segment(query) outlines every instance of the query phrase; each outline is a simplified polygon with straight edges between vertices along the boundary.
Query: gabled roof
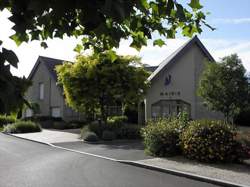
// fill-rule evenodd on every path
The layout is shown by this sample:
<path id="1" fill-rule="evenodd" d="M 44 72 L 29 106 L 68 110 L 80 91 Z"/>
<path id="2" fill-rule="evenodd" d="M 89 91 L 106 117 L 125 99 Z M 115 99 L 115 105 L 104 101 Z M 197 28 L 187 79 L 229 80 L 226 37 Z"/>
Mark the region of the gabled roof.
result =
<path id="1" fill-rule="evenodd" d="M 56 59 L 48 57 L 40 56 L 39 56 L 32 70 L 31 71 L 31 72 L 28 77 L 29 80 L 31 80 L 35 73 L 40 63 L 44 63 L 44 64 L 55 81 L 57 81 L 57 74 L 55 70 L 55 66 L 63 64 L 63 63 L 65 60 Z M 154 72 L 157 68 L 159 66 L 148 66 L 144 67 L 146 71 Z"/>
<path id="2" fill-rule="evenodd" d="M 144 68 L 146 71 L 153 72 L 159 67 L 157 66 L 145 66 Z"/>
<path id="3" fill-rule="evenodd" d="M 40 63 L 44 63 L 45 66 L 48 70 L 50 74 L 55 81 L 57 81 L 57 75 L 55 70 L 55 66 L 60 65 L 65 61 L 63 60 L 61 60 L 47 57 L 41 56 L 39 56 L 31 72 L 28 77 L 29 80 L 31 80 L 35 73 Z"/>
<path id="4" fill-rule="evenodd" d="M 202 43 L 197 36 L 195 36 L 187 42 L 182 46 L 179 48 L 168 57 L 164 60 L 163 60 L 155 71 L 149 76 L 148 80 L 150 81 L 155 78 L 158 74 L 159 73 L 164 69 L 170 64 L 176 61 L 177 57 L 178 58 L 186 52 L 193 44 L 197 44 L 197 45 L 208 59 L 211 61 L 215 61 L 211 54 L 208 51 Z"/>

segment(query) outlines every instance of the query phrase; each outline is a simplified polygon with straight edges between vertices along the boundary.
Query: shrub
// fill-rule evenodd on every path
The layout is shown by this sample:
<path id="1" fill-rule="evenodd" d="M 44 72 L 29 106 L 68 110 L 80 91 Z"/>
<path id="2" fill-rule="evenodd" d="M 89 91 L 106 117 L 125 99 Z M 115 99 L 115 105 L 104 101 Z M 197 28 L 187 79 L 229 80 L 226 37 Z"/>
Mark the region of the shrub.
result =
<path id="1" fill-rule="evenodd" d="M 41 127 L 46 128 L 53 128 L 53 122 L 59 122 L 63 121 L 62 118 L 58 117 L 58 118 L 50 116 L 34 116 L 30 117 L 27 117 L 23 119 L 26 121 L 33 121 L 40 124 Z"/>
<path id="2" fill-rule="evenodd" d="M 118 121 L 118 122 L 114 120 L 109 119 L 107 122 L 107 124 L 104 128 L 107 130 L 113 131 L 113 132 L 117 133 L 121 128 L 124 124 L 125 123 L 122 123 Z"/>
<path id="3" fill-rule="evenodd" d="M 243 143 L 237 141 L 234 145 L 233 150 L 233 154 L 231 155 L 234 155 L 235 160 L 240 162 L 244 160 L 250 159 L 250 147 Z"/>
<path id="4" fill-rule="evenodd" d="M 41 129 L 40 125 L 31 121 L 19 121 L 8 125 L 4 127 L 4 132 L 11 133 L 25 133 L 36 132 L 40 132 L 41 130 Z"/>
<path id="5" fill-rule="evenodd" d="M 127 125 L 122 126 L 120 130 L 117 132 L 117 136 L 122 139 L 137 139 L 141 138 L 141 132 L 140 134 L 141 128 L 141 126 L 139 125 L 131 125 L 125 124 Z"/>
<path id="6" fill-rule="evenodd" d="M 115 139 L 116 136 L 114 132 L 113 131 L 105 130 L 104 132 L 103 130 L 102 139 L 105 140 L 110 141 Z"/>
<path id="7" fill-rule="evenodd" d="M 85 133 L 90 132 L 88 126 L 85 126 L 81 128 L 80 134 L 80 138 L 83 139 L 85 134 Z"/>
<path id="8" fill-rule="evenodd" d="M 68 126 L 73 129 L 77 128 L 81 128 L 87 124 L 87 122 L 86 121 L 78 120 L 73 120 L 68 122 Z"/>
<path id="9" fill-rule="evenodd" d="M 98 121 L 93 121 L 95 122 L 90 123 L 88 126 L 89 131 L 94 132 L 98 137 L 102 137 L 102 134 L 105 129 L 106 131 L 105 127 L 106 126 L 102 123 Z"/>
<path id="10" fill-rule="evenodd" d="M 113 121 L 113 122 L 118 124 L 122 124 L 126 122 L 127 122 L 128 119 L 127 116 L 111 116 L 113 117 L 108 117 L 108 121 Z"/>
<path id="11" fill-rule="evenodd" d="M 4 127 L 3 126 L 8 124 L 13 123 L 16 121 L 15 117 L 11 116 L 0 115 L 0 127 Z"/>
<path id="12" fill-rule="evenodd" d="M 62 118 L 58 117 L 46 116 L 32 116 L 30 117 L 25 117 L 24 120 L 29 121 L 37 121 L 35 122 L 47 121 L 51 120 L 52 121 L 62 121 Z"/>
<path id="13" fill-rule="evenodd" d="M 194 159 L 199 161 L 208 162 L 225 162 L 232 161 L 236 160 L 238 155 L 235 154 L 235 147 L 237 142 L 234 139 L 236 132 L 232 127 L 232 126 L 225 123 L 221 121 L 209 120 L 195 120 L 197 121 L 192 121 L 186 129 L 182 134 L 181 138 L 181 142 L 183 153 L 187 158 Z"/>
<path id="14" fill-rule="evenodd" d="M 97 133 L 91 132 L 85 132 L 83 135 L 83 140 L 89 142 L 97 142 L 99 139 L 97 135 L 95 134 Z"/>
<path id="15" fill-rule="evenodd" d="M 179 132 L 178 128 L 175 128 L 177 122 L 176 120 L 166 119 L 160 119 L 158 120 L 149 122 L 146 127 L 142 128 L 142 134 L 146 151 L 148 153 L 155 156 L 159 156 L 163 157 L 164 156 L 172 156 L 176 155 L 180 153 L 179 140 Z"/>
<path id="16" fill-rule="evenodd" d="M 69 129 L 69 127 L 67 123 L 63 121 L 57 121 L 53 122 L 53 128 L 56 129 L 62 130 L 65 129 Z"/>
<path id="17" fill-rule="evenodd" d="M 123 139 L 135 139 L 140 138 L 140 132 L 141 126 L 135 125 L 131 125 L 123 123 L 125 122 L 120 122 L 125 120 L 125 118 L 117 119 L 119 120 L 115 119 L 109 118 L 107 122 L 107 124 L 102 123 L 97 121 L 93 122 L 88 125 L 87 126 L 89 131 L 96 133 L 99 138 L 103 138 L 103 135 L 104 131 L 112 131 L 115 135 L 117 137 Z M 122 119 L 124 120 L 121 120 Z"/>

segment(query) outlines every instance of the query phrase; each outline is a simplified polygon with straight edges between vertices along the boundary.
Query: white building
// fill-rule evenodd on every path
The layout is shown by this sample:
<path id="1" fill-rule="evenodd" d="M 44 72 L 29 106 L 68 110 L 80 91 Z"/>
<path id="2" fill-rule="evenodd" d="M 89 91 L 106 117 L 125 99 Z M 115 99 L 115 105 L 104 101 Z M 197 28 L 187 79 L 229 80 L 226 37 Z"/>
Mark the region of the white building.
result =
<path id="1" fill-rule="evenodd" d="M 206 61 L 214 61 L 214 59 L 198 38 L 199 37 L 195 36 L 177 50 L 160 64 L 153 72 L 148 79 L 150 81 L 151 85 L 150 89 L 148 90 L 143 103 L 139 107 L 139 122 L 143 122 L 149 119 L 159 117 L 166 117 L 175 115 L 184 110 L 187 111 L 192 119 L 200 119 L 204 118 L 209 119 L 223 119 L 223 115 L 218 112 L 210 111 L 204 106 L 201 98 L 197 96 L 197 91 L 199 80 L 203 70 Z"/>

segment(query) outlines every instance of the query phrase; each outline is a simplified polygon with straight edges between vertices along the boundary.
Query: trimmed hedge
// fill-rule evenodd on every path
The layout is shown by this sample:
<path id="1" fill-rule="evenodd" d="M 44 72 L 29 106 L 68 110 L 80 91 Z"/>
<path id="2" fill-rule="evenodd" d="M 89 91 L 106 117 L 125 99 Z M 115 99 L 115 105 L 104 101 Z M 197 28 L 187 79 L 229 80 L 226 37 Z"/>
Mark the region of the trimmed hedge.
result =
<path id="1" fill-rule="evenodd" d="M 6 126 L 4 128 L 3 132 L 10 133 L 25 133 L 36 132 L 40 132 L 42 130 L 39 124 L 35 123 L 31 121 L 19 121 L 14 123 L 13 123 Z"/>
<path id="2" fill-rule="evenodd" d="M 114 121 L 116 123 L 120 123 L 120 124 L 124 123 L 128 121 L 128 117 L 126 116 L 111 116 L 113 117 L 108 117 L 108 121 Z"/>
<path id="3" fill-rule="evenodd" d="M 61 122 L 63 121 L 62 118 L 57 118 L 50 116 L 34 116 L 30 117 L 27 117 L 23 119 L 26 121 L 32 121 L 38 123 L 39 123 L 42 128 L 54 128 L 53 126 L 53 122 Z"/>
<path id="4" fill-rule="evenodd" d="M 139 125 L 127 124 L 123 126 L 122 126 L 117 133 L 118 138 L 123 139 L 140 139 L 141 137 L 141 127 L 143 127 Z"/>
<path id="5" fill-rule="evenodd" d="M 101 140 L 103 137 L 104 130 L 105 131 L 110 131 L 114 133 L 116 138 L 123 139 L 137 139 L 141 137 L 140 134 L 141 126 L 132 124 L 127 124 L 120 121 L 125 121 L 126 118 L 123 117 L 119 118 L 114 118 L 116 119 L 109 118 L 106 125 L 98 121 L 95 121 L 87 125 L 89 131 L 96 133 L 96 134 Z"/>
<path id="6" fill-rule="evenodd" d="M 0 127 L 4 127 L 2 126 L 9 124 L 16 122 L 16 118 L 12 116 L 10 116 L 0 115 Z"/>
<path id="7" fill-rule="evenodd" d="M 236 134 L 235 129 L 230 125 L 222 121 L 210 120 L 197 120 L 195 121 L 191 121 L 189 125 L 186 130 L 182 133 L 181 142 L 183 153 L 186 157 L 192 159 L 204 162 L 231 162 L 239 159 L 240 155 L 236 153 L 239 146 L 234 138 Z"/>
<path id="8" fill-rule="evenodd" d="M 163 157 L 166 156 L 174 156 L 180 154 L 180 150 L 179 141 L 180 143 L 179 136 L 179 132 L 180 132 L 177 124 L 178 121 L 171 119 L 159 119 L 155 121 L 151 121 L 145 126 L 147 127 L 142 128 L 142 134 L 146 151 L 148 153 L 151 155 Z"/>
<path id="9" fill-rule="evenodd" d="M 110 141 L 114 140 L 116 138 L 116 134 L 112 131 L 106 130 L 104 132 L 103 130 L 102 138 L 103 140 Z"/>
<path id="10" fill-rule="evenodd" d="M 62 118 L 58 117 L 46 116 L 34 116 L 30 117 L 25 117 L 24 120 L 29 121 L 36 121 L 40 122 L 41 121 L 50 121 L 48 120 L 57 121 L 62 121 Z"/>

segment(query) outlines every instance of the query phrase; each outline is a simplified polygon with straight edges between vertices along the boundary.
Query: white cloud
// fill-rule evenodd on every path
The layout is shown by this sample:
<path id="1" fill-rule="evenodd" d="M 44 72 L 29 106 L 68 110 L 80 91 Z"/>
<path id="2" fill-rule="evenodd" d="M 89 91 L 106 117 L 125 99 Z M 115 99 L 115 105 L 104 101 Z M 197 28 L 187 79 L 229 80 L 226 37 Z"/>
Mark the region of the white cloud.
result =
<path id="1" fill-rule="evenodd" d="M 202 40 L 204 44 L 209 50 L 216 60 L 218 60 L 223 57 L 235 53 L 237 53 L 239 57 L 242 61 L 244 66 L 247 70 L 248 71 L 250 71 L 250 40 L 237 40 L 229 39 L 231 40 L 223 39 L 206 39 Z"/>
<path id="2" fill-rule="evenodd" d="M 216 18 L 212 20 L 212 23 L 223 24 L 248 24 L 246 23 L 250 24 L 250 18 L 246 17 L 248 18 Z"/>
<path id="3" fill-rule="evenodd" d="M 127 40 L 126 41 L 124 40 L 120 43 L 120 47 L 117 51 L 118 54 L 129 55 L 137 55 L 141 57 L 142 59 L 142 63 L 153 65 L 158 65 L 168 56 L 172 53 L 186 41 L 185 39 L 169 39 L 165 40 L 166 45 L 162 46 L 163 47 L 153 46 L 152 41 L 149 41 L 147 47 L 142 47 L 142 48 L 139 53 L 137 50 L 136 50 L 130 47 L 129 46 L 129 45 L 131 41 Z"/>

